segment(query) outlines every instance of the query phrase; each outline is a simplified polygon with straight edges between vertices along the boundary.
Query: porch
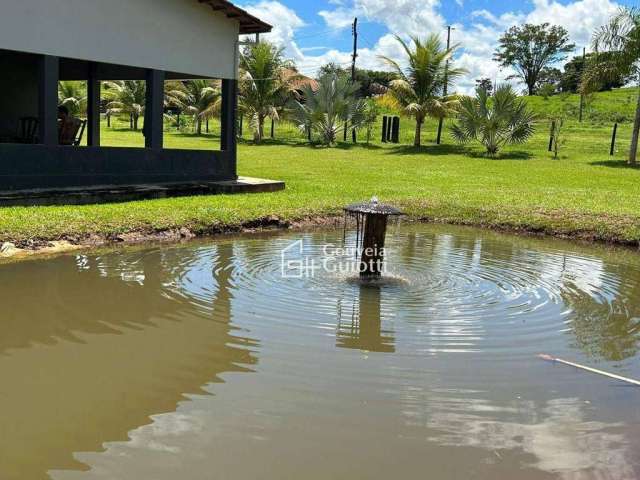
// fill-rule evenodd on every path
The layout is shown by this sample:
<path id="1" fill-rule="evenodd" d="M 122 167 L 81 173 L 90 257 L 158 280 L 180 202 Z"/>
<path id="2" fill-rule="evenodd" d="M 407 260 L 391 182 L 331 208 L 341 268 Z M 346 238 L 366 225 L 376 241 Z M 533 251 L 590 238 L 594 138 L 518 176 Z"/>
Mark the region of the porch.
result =
<path id="1" fill-rule="evenodd" d="M 0 103 L 0 191 L 94 187 L 102 185 L 135 185 L 146 184 L 227 181 L 236 179 L 236 109 L 237 83 L 235 79 L 222 79 L 220 148 L 211 151 L 165 149 L 163 142 L 164 82 L 171 79 L 191 79 L 193 75 L 35 54 L 0 50 L 0 59 L 6 73 L 0 80 L 0 88 L 3 93 Z M 146 92 L 144 127 L 144 148 L 116 147 L 101 147 L 100 122 L 101 84 L 102 80 L 145 80 Z M 86 146 L 72 146 L 60 145 L 58 139 L 58 82 L 62 80 L 79 80 L 87 83 Z M 31 144 L 16 143 L 12 136 L 18 130 L 21 118 L 37 118 L 37 127 Z"/>

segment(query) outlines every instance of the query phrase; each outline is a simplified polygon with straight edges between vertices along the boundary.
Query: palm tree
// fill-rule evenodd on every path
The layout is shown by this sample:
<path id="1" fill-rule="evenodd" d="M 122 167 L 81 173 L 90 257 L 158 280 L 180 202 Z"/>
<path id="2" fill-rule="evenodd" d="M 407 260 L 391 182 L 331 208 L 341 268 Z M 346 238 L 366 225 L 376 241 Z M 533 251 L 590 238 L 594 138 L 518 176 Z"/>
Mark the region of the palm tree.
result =
<path id="1" fill-rule="evenodd" d="M 58 84 L 58 104 L 66 107 L 72 115 L 77 116 L 86 114 L 87 102 L 87 91 L 84 82 L 78 81 L 60 81 Z"/>
<path id="2" fill-rule="evenodd" d="M 638 98 L 628 162 L 632 165 L 636 163 L 640 132 L 640 10 L 636 8 L 621 8 L 617 14 L 612 17 L 608 23 L 594 34 L 593 45 L 596 51 L 603 49 L 607 50 L 607 55 L 596 55 L 594 60 L 584 72 L 581 88 L 585 94 L 598 89 L 602 83 L 622 75 L 626 77 L 636 77 L 638 82 Z"/>
<path id="3" fill-rule="evenodd" d="M 107 105 L 110 114 L 116 113 L 126 113 L 130 115 L 133 129 L 137 131 L 138 127 L 139 118 L 143 115 L 146 101 L 146 85 L 145 81 L 133 80 L 127 80 L 123 81 L 110 81 L 104 82 L 105 88 L 105 98 L 110 101 Z"/>
<path id="4" fill-rule="evenodd" d="M 290 68 L 290 64 L 284 60 L 282 54 L 283 50 L 267 42 L 248 44 L 242 54 L 240 64 L 241 73 L 239 85 L 240 89 L 239 98 L 240 109 L 243 115 L 249 116 L 251 120 L 251 125 L 254 131 L 254 141 L 259 144 L 264 136 L 264 122 L 266 118 L 279 119 L 278 110 L 283 103 L 283 99 L 293 92 L 291 85 L 292 77 L 285 74 L 285 69 Z"/>
<path id="5" fill-rule="evenodd" d="M 219 113 L 221 105 L 221 97 L 220 88 L 211 80 L 198 79 L 196 80 L 189 80 L 175 86 L 166 90 L 166 99 L 165 103 L 169 106 L 173 106 L 178 108 L 182 111 L 193 116 L 197 134 L 201 135 L 203 121 L 213 118 Z"/>
<path id="6" fill-rule="evenodd" d="M 304 103 L 300 100 L 295 100 L 295 118 L 301 129 L 310 129 L 318 134 L 324 144 L 331 146 L 335 144 L 339 133 L 345 123 L 349 123 L 351 127 L 357 129 L 365 122 L 365 101 L 355 97 L 360 87 L 358 83 L 353 83 L 346 77 L 333 74 L 326 74 L 319 79 L 316 90 L 310 85 L 306 85 L 302 88 Z"/>
<path id="7" fill-rule="evenodd" d="M 366 130 L 366 141 L 367 145 L 370 143 L 372 130 L 377 121 L 379 113 L 379 108 L 377 103 L 374 99 L 368 98 L 370 99 L 365 100 L 362 113 L 363 119 L 361 127 Z"/>
<path id="8" fill-rule="evenodd" d="M 396 38 L 406 52 L 407 67 L 403 69 L 397 61 L 384 56 L 380 58 L 393 68 L 398 78 L 390 83 L 389 93 L 398 105 L 409 115 L 415 117 L 416 127 L 414 146 L 421 146 L 421 132 L 422 126 L 427 116 L 442 118 L 454 112 L 458 102 L 456 95 L 444 96 L 444 85 L 452 86 L 459 77 L 466 73 L 465 69 L 451 67 L 451 58 L 457 47 L 445 48 L 437 35 L 431 34 L 424 41 L 416 37 L 411 38 L 413 44 L 409 44 L 396 35 Z"/>
<path id="9" fill-rule="evenodd" d="M 478 88 L 475 97 L 462 97 L 460 101 L 458 120 L 451 129 L 454 138 L 460 143 L 465 143 L 476 140 L 483 144 L 489 156 L 495 156 L 504 145 L 523 143 L 530 138 L 534 131 L 534 125 L 535 115 L 528 109 L 525 101 L 519 97 L 510 85 L 500 85 L 491 98 L 486 89 Z"/>

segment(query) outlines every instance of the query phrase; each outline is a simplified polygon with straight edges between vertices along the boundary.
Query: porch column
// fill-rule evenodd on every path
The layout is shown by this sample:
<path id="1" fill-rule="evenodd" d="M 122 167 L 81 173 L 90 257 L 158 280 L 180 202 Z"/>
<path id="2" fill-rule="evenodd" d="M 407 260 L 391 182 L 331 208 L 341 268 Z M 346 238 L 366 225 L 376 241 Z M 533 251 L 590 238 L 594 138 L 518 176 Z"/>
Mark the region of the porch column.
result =
<path id="1" fill-rule="evenodd" d="M 237 111 L 237 80 L 227 79 L 222 79 L 222 97 L 221 120 L 221 150 L 229 152 L 232 162 L 232 168 L 234 175 L 237 173 L 237 125 L 236 121 Z"/>
<path id="2" fill-rule="evenodd" d="M 96 79 L 96 63 L 90 63 L 87 87 L 87 110 L 88 146 L 96 147 L 100 146 L 100 102 L 101 82 Z"/>
<path id="3" fill-rule="evenodd" d="M 163 148 L 163 117 L 165 72 L 157 70 L 147 70 L 146 79 L 146 101 L 144 123 L 145 144 L 146 148 L 159 150 Z"/>
<path id="4" fill-rule="evenodd" d="M 39 143 L 46 145 L 58 145 L 57 111 L 58 101 L 59 58 L 54 56 L 42 55 L 39 59 L 38 85 L 39 95 Z"/>

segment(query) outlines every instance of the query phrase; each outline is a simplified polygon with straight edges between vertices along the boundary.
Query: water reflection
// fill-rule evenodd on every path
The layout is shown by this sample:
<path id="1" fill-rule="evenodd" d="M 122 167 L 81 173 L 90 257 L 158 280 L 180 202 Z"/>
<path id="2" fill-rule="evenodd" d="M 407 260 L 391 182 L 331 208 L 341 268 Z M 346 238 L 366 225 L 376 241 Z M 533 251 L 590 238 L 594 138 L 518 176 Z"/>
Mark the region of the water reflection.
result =
<path id="1" fill-rule="evenodd" d="M 229 284 L 233 274 L 231 245 L 218 249 L 216 263 L 200 250 L 156 250 L 91 257 L 81 256 L 3 266 L 3 278 L 11 279 L 12 295 L 3 297 L 3 334 L 0 338 L 0 411 L 5 412 L 0 418 L 0 467 L 2 479 L 29 479 L 48 478 L 47 471 L 62 469 L 82 469 L 87 467 L 73 459 L 74 452 L 102 450 L 104 442 L 126 439 L 130 430 L 150 422 L 150 415 L 174 410 L 185 394 L 200 392 L 204 384 L 219 381 L 222 372 L 247 371 L 247 366 L 255 363 L 255 340 L 238 336 L 233 330 Z M 195 272 L 207 270 L 210 278 L 204 283 L 212 294 L 208 306 L 190 293 L 190 286 L 175 279 L 185 279 Z"/>
<path id="2" fill-rule="evenodd" d="M 521 468 L 532 468 L 551 473 L 562 479 L 617 479 L 636 478 L 638 451 L 623 422 L 615 424 L 590 420 L 592 407 L 588 403 L 578 398 L 557 398 L 549 400 L 540 405 L 530 400 L 517 400 L 507 406 L 499 407 L 482 398 L 483 392 L 474 391 L 456 392 L 465 396 L 452 396 L 450 392 L 445 391 L 430 397 L 435 412 L 426 419 L 426 424 L 440 432 L 434 439 L 440 444 L 455 447 L 489 448 L 495 456 L 490 463 L 498 464 L 504 462 L 512 451 L 521 451 L 524 457 Z M 501 419 L 495 420 L 498 413 Z"/>
<path id="3" fill-rule="evenodd" d="M 429 474 L 435 478 L 534 479 L 636 478 L 640 475 L 638 391 L 589 374 L 537 360 L 542 351 L 632 377 L 639 377 L 640 255 L 630 251 L 580 247 L 567 243 L 506 236 L 475 230 L 410 224 L 389 241 L 389 268 L 406 283 L 355 285 L 339 275 L 321 272 L 310 278 L 282 278 L 279 252 L 301 236 L 294 234 L 209 241 L 173 247 L 119 251 L 0 266 L 4 312 L 0 345 L 0 479 L 53 478 L 57 480 L 153 478 L 157 480 L 216 478 L 391 478 Z M 340 244 L 340 232 L 304 233 L 302 255 L 321 256 L 324 243 Z"/>
<path id="4" fill-rule="evenodd" d="M 392 330 L 382 330 L 381 303 L 382 287 L 374 284 L 368 285 L 364 284 L 357 287 L 359 293 L 352 306 L 350 315 L 345 315 L 350 319 L 346 322 L 341 308 L 339 307 L 337 323 L 337 346 L 343 348 L 359 349 L 365 351 L 395 353 L 394 338 Z"/>

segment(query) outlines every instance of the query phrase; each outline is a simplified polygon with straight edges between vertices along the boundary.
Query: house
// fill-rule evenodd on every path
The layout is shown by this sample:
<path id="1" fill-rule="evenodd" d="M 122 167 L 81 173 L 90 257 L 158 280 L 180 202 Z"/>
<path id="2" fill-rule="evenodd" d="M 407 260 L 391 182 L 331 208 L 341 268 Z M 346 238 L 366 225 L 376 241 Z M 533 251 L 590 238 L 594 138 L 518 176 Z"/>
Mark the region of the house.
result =
<path id="1" fill-rule="evenodd" d="M 3 3 L 0 23 L 0 192 L 7 192 L 136 185 L 168 185 L 236 180 L 236 123 L 239 35 L 266 33 L 272 29 L 269 25 L 225 0 L 21 0 Z M 176 150 L 163 148 L 163 116 L 164 82 L 170 79 L 212 78 L 222 80 L 221 147 L 219 151 Z M 103 147 L 100 141 L 100 93 L 102 80 L 146 80 L 147 89 L 145 111 L 145 148 Z M 82 80 L 87 82 L 87 147 L 60 145 L 57 120 L 58 82 L 62 80 Z M 32 130 L 29 143 L 19 143 L 15 133 L 25 125 Z"/>
<path id="2" fill-rule="evenodd" d="M 293 68 L 287 68 L 283 70 L 284 80 L 288 83 L 290 83 L 295 93 L 296 98 L 300 100 L 304 98 L 304 89 L 308 87 L 315 92 L 318 90 L 319 86 L 318 82 L 314 79 L 303 75 Z"/>

